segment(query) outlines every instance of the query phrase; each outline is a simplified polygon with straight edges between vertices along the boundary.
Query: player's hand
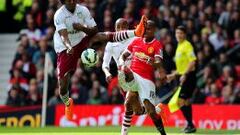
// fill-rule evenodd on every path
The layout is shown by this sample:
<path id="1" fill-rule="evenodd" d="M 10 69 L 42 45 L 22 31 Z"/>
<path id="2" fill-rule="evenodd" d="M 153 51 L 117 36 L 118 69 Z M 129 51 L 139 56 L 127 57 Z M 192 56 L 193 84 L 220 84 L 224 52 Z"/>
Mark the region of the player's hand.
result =
<path id="1" fill-rule="evenodd" d="M 72 55 L 74 51 L 72 47 L 70 46 L 68 47 L 67 48 L 67 53 L 68 55 Z"/>
<path id="2" fill-rule="evenodd" d="M 72 25 L 75 30 L 82 31 L 84 27 L 82 24 L 78 23 L 73 23 Z"/>
<path id="3" fill-rule="evenodd" d="M 184 85 L 182 84 L 186 81 L 187 77 L 184 73 L 180 78 L 179 82 L 180 80 L 180 85 Z"/>
<path id="4" fill-rule="evenodd" d="M 174 77 L 176 77 L 174 73 L 170 74 L 166 76 L 167 78 L 167 82 L 170 82 L 176 78 Z"/>
<path id="5" fill-rule="evenodd" d="M 164 84 L 167 82 L 167 75 L 164 73 L 160 73 L 160 77 L 159 78 L 161 83 Z"/>
<path id="6" fill-rule="evenodd" d="M 106 82 L 109 83 L 110 83 L 112 79 L 112 75 L 111 74 L 106 77 Z"/>

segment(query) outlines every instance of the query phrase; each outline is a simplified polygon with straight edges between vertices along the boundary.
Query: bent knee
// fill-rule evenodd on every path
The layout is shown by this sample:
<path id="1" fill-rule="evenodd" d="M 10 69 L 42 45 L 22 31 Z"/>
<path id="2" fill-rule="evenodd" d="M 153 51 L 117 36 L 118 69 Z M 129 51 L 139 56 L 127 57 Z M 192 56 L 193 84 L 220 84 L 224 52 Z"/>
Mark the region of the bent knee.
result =
<path id="1" fill-rule="evenodd" d="M 149 100 L 145 99 L 144 102 L 144 104 L 148 114 L 151 116 L 151 115 L 155 115 L 156 114 L 155 107 Z"/>
<path id="2" fill-rule="evenodd" d="M 124 105 L 126 109 L 131 108 L 132 105 L 131 104 L 130 100 L 126 99 L 124 103 Z"/>

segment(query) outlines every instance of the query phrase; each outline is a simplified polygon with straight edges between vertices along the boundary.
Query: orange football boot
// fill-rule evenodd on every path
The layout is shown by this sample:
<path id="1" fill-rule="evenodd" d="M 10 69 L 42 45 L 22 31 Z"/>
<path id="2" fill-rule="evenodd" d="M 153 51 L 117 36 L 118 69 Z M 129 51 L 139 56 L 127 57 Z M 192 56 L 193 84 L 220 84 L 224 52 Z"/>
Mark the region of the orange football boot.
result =
<path id="1" fill-rule="evenodd" d="M 161 116 L 163 123 L 167 123 L 167 119 L 166 115 L 164 111 L 164 105 L 161 103 L 160 103 L 156 106 L 155 107 L 156 113 Z"/>
<path id="2" fill-rule="evenodd" d="M 146 24 L 148 19 L 147 18 L 145 15 L 143 15 L 139 23 L 136 27 L 134 33 L 135 31 L 135 36 L 139 37 L 143 37 L 145 30 L 145 24 Z"/>
<path id="3" fill-rule="evenodd" d="M 65 109 L 65 115 L 68 120 L 72 120 L 73 118 L 73 99 L 71 98 L 69 98 L 69 106 L 66 106 Z"/>

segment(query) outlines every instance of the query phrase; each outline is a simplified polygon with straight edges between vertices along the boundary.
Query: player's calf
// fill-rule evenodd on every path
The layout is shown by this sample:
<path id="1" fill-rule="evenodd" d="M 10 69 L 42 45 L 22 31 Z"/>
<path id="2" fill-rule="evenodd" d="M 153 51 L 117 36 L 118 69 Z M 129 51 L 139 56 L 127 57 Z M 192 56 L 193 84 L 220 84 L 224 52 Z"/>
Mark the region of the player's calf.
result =
<path id="1" fill-rule="evenodd" d="M 156 114 L 155 108 L 154 106 L 149 100 L 145 99 L 144 101 L 144 105 L 146 108 L 148 114 L 152 120 L 154 124 L 157 129 L 161 134 L 162 135 L 166 135 L 166 134 L 162 120 L 160 116 Z"/>
<path id="2" fill-rule="evenodd" d="M 73 101 L 70 97 L 69 99 L 69 95 L 68 86 L 70 78 L 70 74 L 67 74 L 67 75 L 60 79 L 59 78 L 59 83 L 60 97 L 63 102 L 65 105 L 65 115 L 68 120 L 72 120 L 73 116 Z"/>
<path id="3" fill-rule="evenodd" d="M 129 99 L 126 99 L 124 104 L 125 108 L 125 113 L 123 119 L 121 133 L 121 135 L 127 135 L 128 133 L 128 129 L 131 125 L 131 124 L 133 113 L 132 107 Z"/>
<path id="4" fill-rule="evenodd" d="M 127 111 L 129 110 L 125 111 L 125 112 L 122 124 L 121 135 L 127 135 L 128 133 L 128 129 L 131 125 L 132 115 L 133 117 L 133 111 Z"/>
<path id="5" fill-rule="evenodd" d="M 67 106 L 69 105 L 69 96 L 68 87 L 68 83 L 70 78 L 69 75 L 64 76 L 63 78 L 59 79 L 59 92 L 60 90 L 59 94 L 60 92 L 60 97 L 64 104 Z"/>

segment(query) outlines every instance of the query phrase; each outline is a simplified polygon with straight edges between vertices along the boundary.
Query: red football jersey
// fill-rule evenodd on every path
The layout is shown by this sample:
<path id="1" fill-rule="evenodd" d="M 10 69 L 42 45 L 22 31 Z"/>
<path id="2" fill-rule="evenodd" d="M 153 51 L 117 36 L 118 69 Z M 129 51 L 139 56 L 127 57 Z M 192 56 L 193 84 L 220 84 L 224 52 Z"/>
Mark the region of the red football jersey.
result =
<path id="1" fill-rule="evenodd" d="M 132 55 L 132 59 L 130 67 L 132 71 L 133 71 L 142 77 L 149 80 L 154 81 L 154 67 L 149 62 L 150 60 L 154 60 L 155 57 L 158 57 L 163 58 L 162 51 L 163 46 L 162 45 L 157 39 L 154 39 L 150 42 L 146 42 L 145 43 L 144 38 L 137 38 L 128 46 L 128 50 Z"/>

